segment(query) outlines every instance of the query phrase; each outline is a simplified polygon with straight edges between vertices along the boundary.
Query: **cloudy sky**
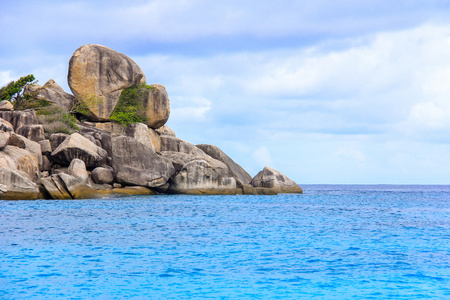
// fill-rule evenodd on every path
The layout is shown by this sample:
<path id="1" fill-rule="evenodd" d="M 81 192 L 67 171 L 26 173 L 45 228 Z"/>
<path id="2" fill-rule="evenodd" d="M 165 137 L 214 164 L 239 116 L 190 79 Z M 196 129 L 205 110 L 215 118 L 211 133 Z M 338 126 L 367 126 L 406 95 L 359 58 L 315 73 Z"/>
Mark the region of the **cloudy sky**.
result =
<path id="1" fill-rule="evenodd" d="M 195 144 L 202 143 L 216 144 L 253 176 L 267 165 L 279 170 L 299 183 L 443 184 L 450 184 L 450 1 L 427 0 L 389 1 L 364 0 L 264 1 L 243 0 L 215 1 L 210 0 L 70 1 L 46 0 L 42 1 L 0 0 L 0 86 L 27 74 L 33 73 L 41 85 L 52 78 L 68 92 L 67 77 L 68 61 L 76 49 L 85 44 L 101 44 L 128 55 L 143 69 L 148 83 L 164 84 L 171 100 L 171 116 L 167 124 L 183 139 Z"/>

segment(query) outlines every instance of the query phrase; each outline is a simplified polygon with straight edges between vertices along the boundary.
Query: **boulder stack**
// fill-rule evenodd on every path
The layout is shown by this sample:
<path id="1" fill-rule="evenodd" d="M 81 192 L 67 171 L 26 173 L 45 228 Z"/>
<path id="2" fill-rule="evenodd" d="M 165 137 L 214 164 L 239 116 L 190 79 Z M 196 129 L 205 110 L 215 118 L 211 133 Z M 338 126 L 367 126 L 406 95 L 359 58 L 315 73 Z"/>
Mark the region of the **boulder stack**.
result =
<path id="1" fill-rule="evenodd" d="M 206 144 L 194 145 L 177 137 L 174 131 L 166 125 L 170 112 L 170 104 L 168 94 L 164 86 L 157 84 L 143 85 L 146 77 L 137 64 L 127 56 L 101 45 L 85 45 L 76 50 L 69 62 L 68 83 L 74 95 L 68 94 L 52 79 L 43 86 L 33 85 L 26 87 L 26 92 L 39 99 L 46 99 L 66 117 L 75 111 L 77 117 L 76 132 L 64 130 L 52 130 L 56 127 L 41 125 L 34 109 L 15 111 L 10 102 L 0 101 L 0 199 L 68 199 L 95 198 L 114 195 L 151 195 L 160 193 L 173 194 L 246 194 L 272 195 L 280 193 L 302 193 L 302 189 L 293 181 L 277 171 L 267 167 L 253 178 L 218 147 Z M 124 90 L 128 91 L 138 88 L 140 115 L 146 118 L 140 123 L 115 122 L 110 119 Z"/>

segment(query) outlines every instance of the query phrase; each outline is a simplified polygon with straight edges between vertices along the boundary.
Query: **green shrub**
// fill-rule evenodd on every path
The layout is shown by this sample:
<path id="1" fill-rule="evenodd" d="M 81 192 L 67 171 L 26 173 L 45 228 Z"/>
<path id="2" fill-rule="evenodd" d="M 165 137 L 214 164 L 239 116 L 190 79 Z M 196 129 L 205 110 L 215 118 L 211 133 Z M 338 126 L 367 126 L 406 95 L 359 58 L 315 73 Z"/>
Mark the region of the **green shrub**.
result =
<path id="1" fill-rule="evenodd" d="M 144 83 L 141 84 L 124 89 L 121 94 L 115 109 L 111 115 L 110 119 L 124 125 L 131 123 L 142 123 L 146 122 L 144 107 L 144 101 L 150 91 L 155 88 Z"/>
<path id="2" fill-rule="evenodd" d="M 7 100 L 13 102 L 15 102 L 19 97 L 20 99 L 23 95 L 23 90 L 26 86 L 37 83 L 33 74 L 28 75 L 20 78 L 16 81 L 12 81 L 5 86 L 0 89 L 0 101 L 3 100 Z"/>
<path id="3" fill-rule="evenodd" d="M 73 133 L 77 130 L 80 130 L 76 124 L 77 120 L 74 116 L 70 114 L 64 113 L 63 109 L 53 105 L 50 106 L 44 107 L 36 111 L 39 123 L 43 125 L 44 131 L 47 138 L 54 133 L 65 133 L 69 134 Z"/>

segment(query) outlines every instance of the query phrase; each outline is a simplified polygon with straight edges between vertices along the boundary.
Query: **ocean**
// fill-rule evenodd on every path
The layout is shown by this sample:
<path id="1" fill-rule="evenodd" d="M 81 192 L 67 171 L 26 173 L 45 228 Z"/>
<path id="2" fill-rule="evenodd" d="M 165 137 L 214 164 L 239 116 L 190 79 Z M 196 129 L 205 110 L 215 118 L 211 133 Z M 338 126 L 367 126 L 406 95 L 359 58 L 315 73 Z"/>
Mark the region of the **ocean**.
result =
<path id="1" fill-rule="evenodd" d="M 304 185 L 304 194 L 283 194 L 275 196 L 198 196 L 182 195 L 140 196 L 91 200 L 0 201 L 0 299 L 450 299 L 450 186 L 340 185 Z"/>

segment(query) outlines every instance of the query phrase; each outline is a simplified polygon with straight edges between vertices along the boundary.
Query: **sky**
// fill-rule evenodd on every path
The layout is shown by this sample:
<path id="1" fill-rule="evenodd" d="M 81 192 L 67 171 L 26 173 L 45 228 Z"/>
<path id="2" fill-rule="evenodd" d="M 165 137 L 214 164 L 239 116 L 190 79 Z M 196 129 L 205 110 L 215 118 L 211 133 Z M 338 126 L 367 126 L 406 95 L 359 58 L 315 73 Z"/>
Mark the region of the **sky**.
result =
<path id="1" fill-rule="evenodd" d="M 194 144 L 212 144 L 219 147 L 253 176 L 266 166 L 275 168 L 300 184 L 450 184 L 450 1 L 427 0 L 389 1 L 362 0 L 266 1 L 243 0 L 215 1 L 209 0 L 67 1 L 12 1 L 0 0 L 0 87 L 27 74 L 34 74 L 41 84 L 52 78 L 70 94 L 67 82 L 68 62 L 75 50 L 84 44 L 100 44 L 125 54 L 134 60 L 144 71 L 148 84 L 158 83 L 165 86 L 170 97 L 171 114 L 167 124 L 182 139 Z"/>

